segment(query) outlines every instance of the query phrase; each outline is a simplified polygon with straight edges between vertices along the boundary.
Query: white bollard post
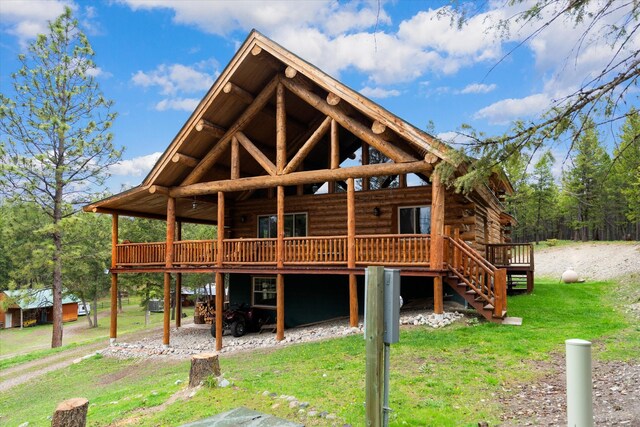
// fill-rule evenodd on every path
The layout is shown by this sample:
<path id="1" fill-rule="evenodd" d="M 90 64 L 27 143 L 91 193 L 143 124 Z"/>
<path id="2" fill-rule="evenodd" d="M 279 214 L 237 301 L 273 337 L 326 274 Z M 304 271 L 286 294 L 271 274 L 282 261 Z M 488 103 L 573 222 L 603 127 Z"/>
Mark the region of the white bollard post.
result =
<path id="1" fill-rule="evenodd" d="M 579 339 L 570 339 L 565 341 L 566 347 L 566 368 L 567 390 L 567 411 L 568 427 L 593 427 L 592 380 L 591 342 Z"/>

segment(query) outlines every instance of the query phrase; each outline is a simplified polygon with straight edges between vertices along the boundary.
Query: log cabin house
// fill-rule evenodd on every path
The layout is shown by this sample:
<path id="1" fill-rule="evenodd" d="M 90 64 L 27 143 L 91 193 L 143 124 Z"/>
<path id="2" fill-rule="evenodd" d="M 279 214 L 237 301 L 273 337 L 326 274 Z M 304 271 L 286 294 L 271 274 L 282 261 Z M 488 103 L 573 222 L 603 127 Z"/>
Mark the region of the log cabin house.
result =
<path id="1" fill-rule="evenodd" d="M 499 173 L 467 195 L 456 194 L 441 183 L 434 168 L 438 162 L 448 162 L 447 146 L 399 118 L 257 32 L 252 32 L 142 183 L 137 187 L 84 207 L 87 212 L 112 214 L 112 306 L 116 302 L 119 274 L 154 272 L 164 273 L 164 344 L 169 346 L 169 304 L 172 277 L 176 282 L 176 292 L 179 296 L 183 273 L 216 273 L 216 348 L 222 348 L 223 287 L 228 287 L 230 302 L 245 302 L 274 311 L 278 340 L 284 339 L 285 327 L 348 314 L 350 325 L 356 326 L 363 296 L 365 266 L 380 265 L 402 269 L 403 292 L 433 296 L 435 313 L 443 313 L 443 283 L 459 294 L 488 319 L 499 323 L 506 315 L 507 267 L 527 278 L 529 291 L 532 285 L 531 246 L 508 243 L 509 226 L 514 220 L 503 207 L 502 196 L 513 191 L 507 179 Z M 118 216 L 146 217 L 167 221 L 165 242 L 122 243 L 118 234 Z M 212 240 L 182 241 L 181 223 L 216 224 L 218 232 Z M 116 309 L 112 307 L 111 339 L 116 339 Z"/>

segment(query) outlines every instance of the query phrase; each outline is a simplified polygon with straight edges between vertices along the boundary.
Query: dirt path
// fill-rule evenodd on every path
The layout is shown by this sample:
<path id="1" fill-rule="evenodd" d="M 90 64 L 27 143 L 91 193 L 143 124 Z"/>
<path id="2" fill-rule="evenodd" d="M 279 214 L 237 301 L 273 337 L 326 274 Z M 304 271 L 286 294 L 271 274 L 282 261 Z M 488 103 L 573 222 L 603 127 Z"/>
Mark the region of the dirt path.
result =
<path id="1" fill-rule="evenodd" d="M 640 274 L 640 244 L 632 243 L 587 242 L 553 247 L 538 250 L 534 247 L 535 263 L 535 276 L 545 277 L 560 278 L 565 269 L 570 268 L 577 272 L 580 277 L 586 280 L 607 280 L 632 274 Z"/>
<path id="2" fill-rule="evenodd" d="M 74 361 L 85 356 L 90 355 L 99 350 L 105 349 L 108 345 L 108 339 L 96 343 L 92 343 L 73 348 L 65 351 L 41 358 L 6 369 L 0 373 L 0 390 L 6 390 L 29 381 L 44 374 L 66 367 L 74 363 Z M 122 339 L 131 340 L 141 339 L 150 336 L 157 336 L 161 331 L 161 326 L 156 327 L 128 334 L 122 336 Z"/>

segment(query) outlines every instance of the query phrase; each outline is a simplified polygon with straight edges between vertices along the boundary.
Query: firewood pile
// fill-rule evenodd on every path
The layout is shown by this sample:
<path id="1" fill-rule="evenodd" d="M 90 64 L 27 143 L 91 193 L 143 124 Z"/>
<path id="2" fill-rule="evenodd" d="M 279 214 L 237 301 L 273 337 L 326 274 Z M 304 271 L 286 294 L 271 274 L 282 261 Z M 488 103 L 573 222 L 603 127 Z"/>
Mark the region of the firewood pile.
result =
<path id="1" fill-rule="evenodd" d="M 194 323 L 199 324 L 205 323 L 208 324 L 213 324 L 215 317 L 215 309 L 214 305 L 211 305 L 207 303 L 198 303 L 195 308 L 194 317 Z"/>

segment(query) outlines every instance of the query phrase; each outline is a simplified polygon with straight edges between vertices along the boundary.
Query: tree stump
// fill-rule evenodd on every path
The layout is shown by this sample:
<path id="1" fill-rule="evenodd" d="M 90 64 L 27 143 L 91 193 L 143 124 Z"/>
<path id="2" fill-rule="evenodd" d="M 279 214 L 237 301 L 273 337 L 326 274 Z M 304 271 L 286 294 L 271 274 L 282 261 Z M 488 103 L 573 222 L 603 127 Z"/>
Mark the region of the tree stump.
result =
<path id="1" fill-rule="evenodd" d="M 189 387 L 196 387 L 210 376 L 220 377 L 221 373 L 219 363 L 218 354 L 204 353 L 202 354 L 192 356 L 191 361 L 191 365 L 189 379 Z"/>
<path id="2" fill-rule="evenodd" d="M 86 420 L 89 401 L 85 398 L 73 398 L 62 402 L 57 407 L 52 418 L 52 427 L 86 427 Z"/>

